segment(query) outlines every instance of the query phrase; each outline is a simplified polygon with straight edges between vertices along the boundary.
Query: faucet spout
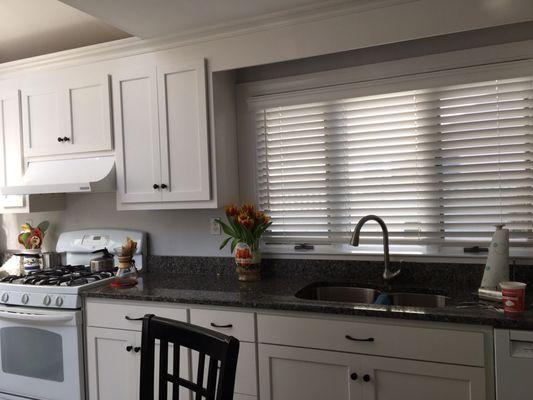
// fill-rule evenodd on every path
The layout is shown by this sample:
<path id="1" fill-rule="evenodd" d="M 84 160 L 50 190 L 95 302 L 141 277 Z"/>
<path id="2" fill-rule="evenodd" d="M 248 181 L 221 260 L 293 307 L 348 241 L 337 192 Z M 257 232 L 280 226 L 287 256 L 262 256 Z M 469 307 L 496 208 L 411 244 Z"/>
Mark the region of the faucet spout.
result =
<path id="1" fill-rule="evenodd" d="M 393 272 L 389 270 L 389 263 L 390 259 L 389 250 L 389 236 L 387 227 L 384 221 L 379 217 L 375 215 L 366 215 L 358 221 L 349 244 L 356 247 L 359 245 L 360 233 L 362 228 L 365 223 L 371 220 L 377 222 L 380 226 L 382 230 L 383 236 L 384 260 L 384 266 L 383 279 L 386 281 L 392 280 L 402 271 L 399 269 Z"/>

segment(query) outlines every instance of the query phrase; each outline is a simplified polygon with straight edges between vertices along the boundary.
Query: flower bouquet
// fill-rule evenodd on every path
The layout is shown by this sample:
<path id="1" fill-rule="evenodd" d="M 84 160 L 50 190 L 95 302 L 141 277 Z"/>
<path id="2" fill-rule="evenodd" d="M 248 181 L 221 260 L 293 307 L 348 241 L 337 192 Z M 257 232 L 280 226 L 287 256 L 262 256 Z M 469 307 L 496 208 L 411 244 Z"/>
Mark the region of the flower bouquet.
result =
<path id="1" fill-rule="evenodd" d="M 255 206 L 251 204 L 245 203 L 239 207 L 235 205 L 230 205 L 225 208 L 225 213 L 227 220 L 227 224 L 220 219 L 216 219 L 222 229 L 229 237 L 224 240 L 220 246 L 220 250 L 230 243 L 231 251 L 234 255 L 237 268 L 238 279 L 242 281 L 255 281 L 260 279 L 260 266 L 261 260 L 260 243 L 260 239 L 264 232 L 269 228 L 272 223 L 267 215 L 263 212 L 256 210 Z"/>

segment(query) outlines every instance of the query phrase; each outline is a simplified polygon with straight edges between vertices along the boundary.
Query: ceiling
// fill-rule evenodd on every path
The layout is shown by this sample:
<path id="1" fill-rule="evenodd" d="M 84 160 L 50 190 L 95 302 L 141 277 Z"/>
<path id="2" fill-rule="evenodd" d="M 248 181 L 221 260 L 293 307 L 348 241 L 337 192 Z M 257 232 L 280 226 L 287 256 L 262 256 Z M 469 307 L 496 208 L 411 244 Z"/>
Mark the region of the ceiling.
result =
<path id="1" fill-rule="evenodd" d="M 154 37 L 203 30 L 220 26 L 228 26 L 258 18 L 274 17 L 281 12 L 291 12 L 296 13 L 300 11 L 325 8 L 348 3 L 367 3 L 373 0 L 152 0 L 148 1 L 144 0 L 60 0 L 63 2 L 101 19 L 133 35 L 144 39 Z"/>
<path id="2" fill-rule="evenodd" d="M 128 34 L 101 21 L 83 12 L 64 4 L 57 0 L 0 0 L 0 63 L 73 48 L 125 38 Z"/>

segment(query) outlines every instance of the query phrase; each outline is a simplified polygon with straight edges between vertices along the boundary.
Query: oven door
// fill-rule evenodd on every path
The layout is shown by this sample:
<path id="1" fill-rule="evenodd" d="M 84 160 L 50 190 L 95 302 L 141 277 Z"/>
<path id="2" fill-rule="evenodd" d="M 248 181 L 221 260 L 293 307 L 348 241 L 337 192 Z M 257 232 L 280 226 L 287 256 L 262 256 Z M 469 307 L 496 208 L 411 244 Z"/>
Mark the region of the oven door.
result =
<path id="1" fill-rule="evenodd" d="M 0 307 L 0 400 L 3 393 L 32 399 L 69 400 L 83 399 L 83 355 L 80 311 L 49 310 L 36 308 L 10 307 Z"/>

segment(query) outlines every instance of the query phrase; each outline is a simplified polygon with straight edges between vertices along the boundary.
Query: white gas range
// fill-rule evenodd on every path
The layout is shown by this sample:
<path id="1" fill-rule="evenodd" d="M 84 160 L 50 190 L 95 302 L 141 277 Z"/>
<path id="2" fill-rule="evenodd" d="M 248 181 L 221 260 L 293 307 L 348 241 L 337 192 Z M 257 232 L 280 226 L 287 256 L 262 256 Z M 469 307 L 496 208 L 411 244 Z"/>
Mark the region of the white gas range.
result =
<path id="1" fill-rule="evenodd" d="M 93 251 L 106 247 L 111 252 L 122 245 L 127 236 L 138 243 L 137 251 L 134 257 L 138 268 L 142 269 L 145 263 L 146 249 L 146 234 L 138 231 L 107 229 L 92 229 L 60 234 L 56 251 L 66 252 L 66 266 L 38 272 L 23 276 L 11 276 L 2 278 L 0 282 L 0 399 L 85 400 L 83 324 L 81 293 L 89 288 L 109 283 L 113 279 L 111 273 L 106 272 L 92 273 L 88 267 L 90 259 L 95 257 Z"/>

